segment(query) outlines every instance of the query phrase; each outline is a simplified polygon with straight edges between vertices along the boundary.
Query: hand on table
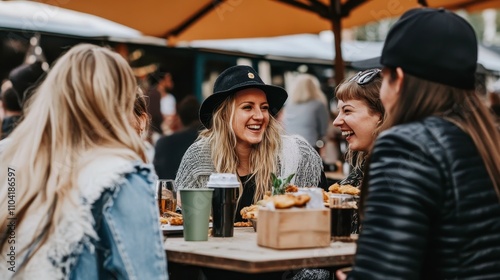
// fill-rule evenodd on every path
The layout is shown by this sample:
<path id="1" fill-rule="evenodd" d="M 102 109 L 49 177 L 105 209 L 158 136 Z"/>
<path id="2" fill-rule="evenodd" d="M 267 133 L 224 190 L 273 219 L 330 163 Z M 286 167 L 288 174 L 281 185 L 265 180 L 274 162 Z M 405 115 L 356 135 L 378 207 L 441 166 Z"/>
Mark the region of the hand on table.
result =
<path id="1" fill-rule="evenodd" d="M 335 274 L 336 278 L 334 279 L 341 280 L 346 280 L 347 276 L 348 275 L 341 270 L 337 270 L 336 272 L 336 276 Z"/>

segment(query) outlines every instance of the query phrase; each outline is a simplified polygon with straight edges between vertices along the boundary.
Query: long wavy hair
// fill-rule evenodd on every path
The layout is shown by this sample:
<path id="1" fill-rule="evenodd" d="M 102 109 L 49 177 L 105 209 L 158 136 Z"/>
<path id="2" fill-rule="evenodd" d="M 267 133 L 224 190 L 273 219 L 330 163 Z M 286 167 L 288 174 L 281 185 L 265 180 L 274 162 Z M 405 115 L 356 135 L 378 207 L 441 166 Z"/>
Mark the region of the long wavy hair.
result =
<path id="1" fill-rule="evenodd" d="M 143 145 L 132 124 L 134 118 L 133 109 L 138 90 L 135 78 L 129 65 L 121 56 L 106 48 L 88 44 L 82 44 L 73 47 L 58 60 L 27 104 L 25 118 L 9 137 L 11 141 L 1 157 L 0 190 L 0 223 L 3 230 L 7 228 L 8 219 L 8 194 L 15 191 L 16 234 L 33 234 L 29 237 L 17 236 L 18 240 L 25 238 L 34 239 L 16 243 L 17 256 L 26 256 L 20 266 L 21 270 L 29 264 L 31 259 L 47 241 L 51 235 L 60 229 L 59 224 L 65 213 L 63 206 L 70 202 L 78 209 L 79 203 L 74 198 L 74 194 L 78 187 L 77 178 L 83 164 L 87 164 L 98 156 L 111 155 L 133 160 L 145 160 Z M 0 251 L 4 254 L 8 247 L 6 230 L 0 237 Z"/>
<path id="2" fill-rule="evenodd" d="M 297 76 L 297 77 L 290 90 L 290 102 L 298 104 L 307 102 L 311 100 L 318 100 L 322 102 L 322 103 L 326 105 L 327 101 L 326 97 L 324 93 L 321 89 L 321 86 L 318 79 L 314 76 L 309 74 L 301 74 Z"/>
<path id="3" fill-rule="evenodd" d="M 240 160 L 236 152 L 237 139 L 231 124 L 233 120 L 235 112 L 235 106 L 234 94 L 224 100 L 215 112 L 212 120 L 213 124 L 210 129 L 206 129 L 201 132 L 199 137 L 207 137 L 210 144 L 212 160 L 216 171 L 220 173 L 230 173 L 237 174 L 237 170 Z M 255 202 L 262 198 L 266 191 L 270 191 L 271 187 L 271 173 L 276 173 L 278 168 L 278 155 L 282 145 L 281 140 L 282 128 L 276 119 L 270 114 L 268 127 L 264 133 L 262 141 L 254 145 L 249 157 L 251 177 L 248 179 L 255 178 L 256 188 L 254 199 Z M 243 192 L 240 185 L 240 197 Z"/>
<path id="4" fill-rule="evenodd" d="M 398 100 L 383 126 L 385 129 L 396 125 L 408 123 L 420 120 L 433 115 L 440 116 L 455 124 L 471 137 L 480 154 L 500 200 L 500 165 L 497 164 L 500 160 L 500 133 L 496 127 L 494 117 L 487 107 L 473 90 L 464 90 L 425 80 L 405 73 L 401 90 L 401 96 Z M 396 74 L 396 69 L 390 69 L 390 78 L 395 80 Z"/>
<path id="5" fill-rule="evenodd" d="M 380 122 L 377 128 L 373 132 L 373 143 L 376 138 L 385 119 L 385 110 L 380 98 L 380 90 L 382 79 L 379 73 L 371 82 L 360 86 L 352 77 L 347 78 L 338 85 L 335 90 L 336 98 L 343 101 L 350 100 L 358 100 L 364 103 L 368 107 L 370 114 L 374 115 L 376 114 L 380 115 Z M 345 159 L 349 164 L 355 168 L 362 168 L 362 164 L 363 164 L 368 155 L 369 151 L 355 151 L 348 149 L 345 154 Z"/>

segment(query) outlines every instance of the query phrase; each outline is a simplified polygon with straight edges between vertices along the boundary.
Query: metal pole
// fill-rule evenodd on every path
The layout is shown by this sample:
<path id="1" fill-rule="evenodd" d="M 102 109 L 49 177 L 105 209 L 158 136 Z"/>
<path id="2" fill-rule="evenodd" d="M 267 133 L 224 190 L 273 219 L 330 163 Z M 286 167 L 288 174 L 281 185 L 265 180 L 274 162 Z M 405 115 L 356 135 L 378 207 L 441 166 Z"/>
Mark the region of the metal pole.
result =
<path id="1" fill-rule="evenodd" d="M 342 55 L 341 46 L 341 35 L 342 30 L 341 21 L 341 5 L 340 0 L 330 0 L 330 15 L 334 37 L 334 46 L 335 58 L 333 64 L 335 71 L 335 82 L 337 86 L 340 82 L 344 79 L 344 63 Z"/>

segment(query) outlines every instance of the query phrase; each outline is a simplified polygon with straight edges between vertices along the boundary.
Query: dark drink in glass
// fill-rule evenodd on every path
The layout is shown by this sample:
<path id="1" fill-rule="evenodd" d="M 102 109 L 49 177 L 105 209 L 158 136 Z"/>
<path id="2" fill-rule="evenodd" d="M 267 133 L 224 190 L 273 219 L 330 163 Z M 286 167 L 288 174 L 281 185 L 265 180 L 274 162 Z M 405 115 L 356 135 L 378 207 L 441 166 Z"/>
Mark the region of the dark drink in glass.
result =
<path id="1" fill-rule="evenodd" d="M 234 230 L 234 220 L 237 196 L 237 191 L 240 184 L 235 174 L 221 173 L 215 173 L 210 176 L 207 187 L 214 190 L 212 200 L 212 220 L 213 218 L 212 235 L 215 237 L 232 237 Z"/>
<path id="2" fill-rule="evenodd" d="M 232 237 L 234 229 L 234 220 L 236 204 L 236 188 L 213 188 L 214 190 L 212 202 L 212 207 L 213 222 L 212 233 L 214 237 Z"/>
<path id="3" fill-rule="evenodd" d="M 356 209 L 350 208 L 330 208 L 331 212 L 331 235 L 334 237 L 350 237 L 351 233 L 352 219 Z"/>
<path id="4" fill-rule="evenodd" d="M 356 200 L 354 200 L 354 196 L 346 194 L 330 194 L 329 199 L 329 205 L 331 212 L 331 235 L 333 240 L 345 241 L 349 241 L 351 234 L 352 230 L 353 218 L 357 210 Z"/>

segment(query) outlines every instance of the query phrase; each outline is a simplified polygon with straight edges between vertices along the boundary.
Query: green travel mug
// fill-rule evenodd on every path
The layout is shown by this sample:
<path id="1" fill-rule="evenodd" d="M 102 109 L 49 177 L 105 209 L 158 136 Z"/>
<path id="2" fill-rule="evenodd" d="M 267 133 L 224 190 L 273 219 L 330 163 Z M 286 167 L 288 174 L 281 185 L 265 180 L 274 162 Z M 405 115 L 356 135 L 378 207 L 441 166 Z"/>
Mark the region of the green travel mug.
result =
<path id="1" fill-rule="evenodd" d="M 183 220 L 183 233 L 185 241 L 208 241 L 209 221 L 209 217 L 211 212 L 213 189 L 202 188 L 200 189 L 181 189 L 179 190 L 181 197 Z"/>

